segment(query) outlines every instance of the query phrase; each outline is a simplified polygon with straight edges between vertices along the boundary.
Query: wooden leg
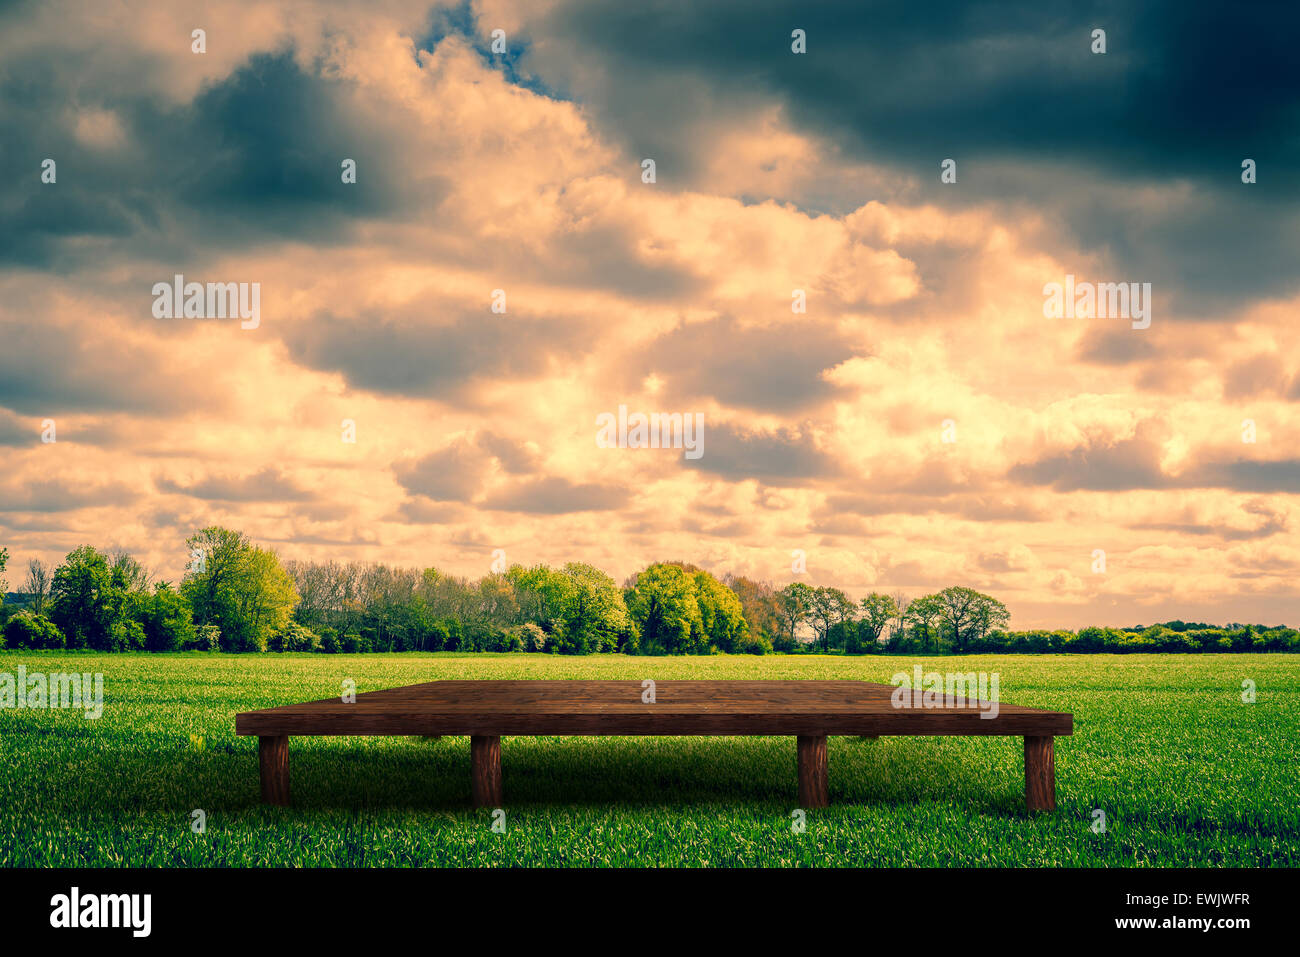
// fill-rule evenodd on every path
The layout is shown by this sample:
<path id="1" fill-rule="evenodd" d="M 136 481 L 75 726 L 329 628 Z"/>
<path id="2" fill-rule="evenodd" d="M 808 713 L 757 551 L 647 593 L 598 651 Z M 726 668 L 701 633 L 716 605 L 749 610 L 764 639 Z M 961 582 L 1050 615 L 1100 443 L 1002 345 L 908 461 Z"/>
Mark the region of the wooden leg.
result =
<path id="1" fill-rule="evenodd" d="M 1025 769 L 1025 794 L 1027 807 L 1031 810 L 1055 810 L 1054 736 L 1025 736 L 1024 741 Z"/>
<path id="2" fill-rule="evenodd" d="M 471 736 L 471 779 L 473 807 L 498 807 L 503 804 L 500 753 L 500 736 Z"/>
<path id="3" fill-rule="evenodd" d="M 280 806 L 288 806 L 290 802 L 288 736 L 259 736 L 259 755 L 261 790 L 261 798 L 264 803 Z"/>
<path id="4" fill-rule="evenodd" d="M 820 808 L 829 805 L 827 740 L 825 735 L 809 736 L 800 735 L 797 740 L 799 793 L 799 805 L 804 808 Z"/>

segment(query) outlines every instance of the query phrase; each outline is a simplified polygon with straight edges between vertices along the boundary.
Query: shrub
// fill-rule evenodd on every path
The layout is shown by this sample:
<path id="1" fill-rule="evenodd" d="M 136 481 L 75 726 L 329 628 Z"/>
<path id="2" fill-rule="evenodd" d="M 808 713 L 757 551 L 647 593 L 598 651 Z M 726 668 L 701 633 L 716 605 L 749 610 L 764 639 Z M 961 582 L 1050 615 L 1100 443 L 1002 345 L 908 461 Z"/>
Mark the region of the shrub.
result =
<path id="1" fill-rule="evenodd" d="M 321 644 L 321 640 L 313 631 L 296 622 L 291 622 L 284 629 L 273 634 L 268 640 L 268 650 L 272 652 L 308 652 L 319 651 Z"/>
<path id="2" fill-rule="evenodd" d="M 144 628 L 139 621 L 127 618 L 115 622 L 109 630 L 109 650 L 114 652 L 144 650 L 147 644 L 147 638 Z"/>
<path id="3" fill-rule="evenodd" d="M 160 652 L 173 651 L 192 646 L 197 642 L 190 604 L 185 597 L 165 584 L 161 584 L 144 604 L 143 623 L 147 650 Z"/>
<path id="4" fill-rule="evenodd" d="M 773 648 L 774 652 L 790 654 L 800 652 L 800 647 L 798 641 L 785 635 L 781 635 L 773 640 Z"/>
<path id="5" fill-rule="evenodd" d="M 503 630 L 497 637 L 498 650 L 509 652 L 522 652 L 526 649 L 522 633 L 522 626 L 513 626 Z"/>
<path id="6" fill-rule="evenodd" d="M 1072 640 L 1066 643 L 1066 650 L 1083 653 L 1092 653 L 1099 652 L 1105 647 L 1106 639 L 1106 633 L 1105 629 L 1093 626 L 1080 629 Z"/>
<path id="7" fill-rule="evenodd" d="M 64 636 L 55 624 L 43 615 L 36 615 L 27 611 L 20 611 L 6 622 L 3 631 L 3 639 L 0 644 L 13 648 L 36 649 L 63 649 L 66 643 Z"/>
<path id="8" fill-rule="evenodd" d="M 221 632 L 219 626 L 211 623 L 198 628 L 196 632 L 196 640 L 194 646 L 196 650 L 211 651 L 215 652 L 221 649 Z"/>
<path id="9" fill-rule="evenodd" d="M 426 648 L 431 651 L 439 651 L 446 648 L 450 639 L 450 631 L 446 623 L 441 620 L 434 620 L 429 626 L 426 636 Z"/>
<path id="10" fill-rule="evenodd" d="M 342 645 L 337 630 L 331 627 L 326 626 L 321 628 L 319 631 L 320 642 L 317 650 L 324 653 L 336 654 L 342 652 Z"/>
<path id="11" fill-rule="evenodd" d="M 533 652 L 539 652 L 545 649 L 547 641 L 547 636 L 544 630 L 535 623 L 529 622 L 519 627 L 520 636 L 524 651 Z"/>

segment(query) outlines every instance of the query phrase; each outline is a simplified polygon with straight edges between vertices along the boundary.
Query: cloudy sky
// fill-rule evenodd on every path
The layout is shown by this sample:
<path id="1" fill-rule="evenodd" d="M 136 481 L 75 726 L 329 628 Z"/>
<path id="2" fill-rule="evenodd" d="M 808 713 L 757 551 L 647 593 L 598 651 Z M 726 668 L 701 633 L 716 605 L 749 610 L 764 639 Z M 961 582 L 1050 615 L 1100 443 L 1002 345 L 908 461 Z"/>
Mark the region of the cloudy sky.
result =
<path id="1" fill-rule="evenodd" d="M 186 535 L 209 523 L 237 527 L 288 557 L 381 560 L 481 576 L 500 548 L 510 562 L 585 560 L 621 578 L 654 560 L 679 559 L 785 584 L 802 549 L 810 583 L 915 594 L 964 583 L 1004 599 L 1017 627 L 1129 624 L 1172 618 L 1300 624 L 1300 74 L 1294 69 L 1295 5 L 1218 13 L 1180 3 L 978 4 L 857 3 L 535 2 L 17 2 L 0 3 L 0 538 L 11 554 L 11 590 L 32 556 L 54 561 L 81 543 L 131 549 L 162 577 L 180 575 Z M 1044 286 L 1064 279 L 1152 284 L 1149 329 L 1121 317 L 1045 317 Z M 619 409 L 704 415 L 703 450 L 598 448 L 596 416 Z M 153 285 L 185 281 L 260 283 L 260 321 L 155 317 Z M 1255 160 L 1257 183 L 1242 183 L 1242 160 Z"/>

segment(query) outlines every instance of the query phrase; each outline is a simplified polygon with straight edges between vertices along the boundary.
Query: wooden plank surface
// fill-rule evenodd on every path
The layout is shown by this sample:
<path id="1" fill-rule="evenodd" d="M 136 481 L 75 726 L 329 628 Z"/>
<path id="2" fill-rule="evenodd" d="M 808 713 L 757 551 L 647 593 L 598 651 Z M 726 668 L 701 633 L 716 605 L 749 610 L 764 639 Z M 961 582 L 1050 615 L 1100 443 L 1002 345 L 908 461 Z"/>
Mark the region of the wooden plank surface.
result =
<path id="1" fill-rule="evenodd" d="M 981 717 L 984 708 L 969 700 L 963 708 L 940 694 L 936 707 L 927 707 L 920 691 L 905 691 L 897 707 L 894 686 L 855 681 L 657 681 L 654 704 L 643 702 L 641 681 L 488 681 L 460 680 L 433 682 L 359 694 L 353 704 L 335 698 L 237 714 L 236 733 L 263 735 L 700 735 L 1067 735 L 1072 733 L 1072 715 L 999 703 L 996 718 Z"/>

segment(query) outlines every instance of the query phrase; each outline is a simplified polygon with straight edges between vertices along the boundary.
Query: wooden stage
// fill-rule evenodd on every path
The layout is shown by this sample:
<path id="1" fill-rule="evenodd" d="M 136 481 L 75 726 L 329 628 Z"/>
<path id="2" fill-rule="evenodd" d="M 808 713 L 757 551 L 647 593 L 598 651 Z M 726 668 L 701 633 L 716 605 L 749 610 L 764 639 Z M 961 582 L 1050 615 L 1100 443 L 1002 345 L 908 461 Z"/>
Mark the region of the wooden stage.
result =
<path id="1" fill-rule="evenodd" d="M 996 717 L 982 717 L 988 705 L 938 696 L 927 705 L 920 691 L 900 691 L 896 686 L 855 681 L 655 681 L 653 704 L 642 700 L 646 693 L 641 681 L 528 680 L 514 681 L 457 680 L 432 682 L 356 695 L 355 704 L 336 698 L 237 714 L 236 734 L 259 736 L 262 801 L 279 805 L 289 805 L 289 735 L 467 735 L 471 737 L 471 780 L 474 806 L 498 807 L 503 803 L 500 746 L 502 735 L 792 735 L 797 737 L 799 805 L 808 809 L 829 804 L 826 736 L 953 735 L 1007 735 L 1024 737 L 1026 803 L 1031 810 L 1055 809 L 1054 736 L 1072 734 L 1073 715 L 998 703 Z"/>

